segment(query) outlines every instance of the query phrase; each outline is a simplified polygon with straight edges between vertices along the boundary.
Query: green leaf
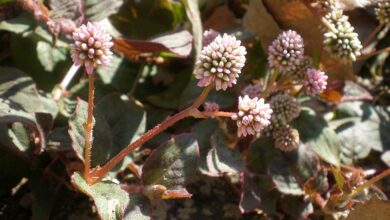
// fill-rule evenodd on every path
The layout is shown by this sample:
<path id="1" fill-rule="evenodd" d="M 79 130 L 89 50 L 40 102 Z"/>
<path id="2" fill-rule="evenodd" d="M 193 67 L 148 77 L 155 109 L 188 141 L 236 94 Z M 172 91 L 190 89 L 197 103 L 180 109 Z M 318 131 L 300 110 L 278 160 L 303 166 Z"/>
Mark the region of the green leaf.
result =
<path id="1" fill-rule="evenodd" d="M 166 143 L 153 151 L 152 153 L 146 161 L 143 167 L 142 178 L 144 185 L 160 185 L 164 186 L 168 189 L 179 189 L 196 173 L 199 154 L 199 149 L 198 144 L 194 136 L 190 134 L 183 134 L 174 137 Z"/>
<path id="2" fill-rule="evenodd" d="M 287 213 L 294 219 L 308 219 L 310 214 L 312 214 L 314 210 L 313 204 L 309 201 L 305 201 L 302 197 L 288 196 L 284 197 L 282 201 L 281 208 Z"/>
<path id="3" fill-rule="evenodd" d="M 307 146 L 302 144 L 296 149 L 290 152 L 283 152 L 275 148 L 271 140 L 267 138 L 262 138 L 255 142 L 250 148 L 250 160 L 248 157 L 248 165 L 250 169 L 260 172 L 266 172 L 271 175 L 277 189 L 282 193 L 294 195 L 303 195 L 304 193 L 303 187 L 306 182 L 312 178 L 316 177 L 319 174 L 320 168 L 318 159 L 314 153 Z M 267 152 L 269 153 L 260 154 L 260 152 Z M 257 162 L 260 165 L 252 165 Z"/>
<path id="4" fill-rule="evenodd" d="M 38 58 L 42 65 L 46 71 L 53 71 L 55 66 L 58 62 L 63 61 L 67 59 L 67 55 L 66 50 L 55 47 L 44 41 L 39 41 L 37 44 L 37 52 Z"/>
<path id="5" fill-rule="evenodd" d="M 180 103 L 180 99 L 178 99 L 178 94 L 182 94 L 184 89 L 186 88 L 186 86 L 189 82 L 191 77 L 191 73 L 188 68 L 186 68 L 178 73 L 168 89 L 167 89 L 161 93 L 154 95 L 152 95 L 147 97 L 147 101 L 148 101 L 155 105 L 159 107 L 170 109 L 174 109 L 178 108 Z"/>
<path id="6" fill-rule="evenodd" d="M 47 113 L 51 114 L 54 119 L 58 113 L 58 109 L 55 102 L 52 100 L 39 93 L 35 84 L 31 77 L 27 76 L 26 74 L 21 71 L 14 68 L 0 67 L 0 98 L 5 99 L 12 101 L 16 105 L 27 112 L 32 113 Z"/>
<path id="7" fill-rule="evenodd" d="M 229 148 L 226 143 L 226 138 L 219 132 L 218 132 L 211 136 L 211 143 L 212 147 L 208 152 L 206 158 L 207 170 L 201 170 L 204 174 L 212 176 L 222 176 L 225 174 L 237 174 L 244 169 L 244 160 L 241 154 L 235 150 Z"/>
<path id="8" fill-rule="evenodd" d="M 145 131 L 146 117 L 143 108 L 135 102 L 128 100 L 127 97 L 116 94 L 112 94 L 104 97 L 96 104 L 94 115 L 95 119 L 94 132 L 94 140 L 92 148 L 92 162 L 93 166 L 104 165 L 110 158 L 114 156 L 125 147 L 140 137 Z M 71 116 L 69 123 L 70 127 L 69 133 L 73 142 L 73 146 L 80 159 L 83 159 L 85 140 L 85 129 L 84 125 L 86 121 L 87 111 L 88 107 L 86 102 L 79 100 L 75 114 Z M 129 162 L 131 162 L 131 155 L 129 155 L 115 168 L 111 171 L 114 173 L 121 170 L 126 167 Z"/>
<path id="9" fill-rule="evenodd" d="M 4 126 L 0 126 L 0 136 L 1 134 L 0 143 L 1 143 L 8 147 L 14 147 L 20 151 L 28 153 L 31 149 L 30 150 L 30 145 L 37 145 L 33 152 L 37 154 L 42 153 L 46 146 L 44 132 L 40 125 L 38 123 L 33 115 L 22 110 L 20 110 L 20 106 L 16 103 L 9 100 L 3 100 L 3 98 L 0 98 L 0 124 L 12 125 L 10 127 Z M 34 143 L 30 139 L 38 138 L 34 142 Z"/>
<path id="10" fill-rule="evenodd" d="M 381 157 L 382 161 L 390 167 L 390 151 L 387 151 L 383 153 Z"/>
<path id="11" fill-rule="evenodd" d="M 125 214 L 123 218 L 125 220 L 150 220 L 151 218 L 150 207 L 150 203 L 147 197 L 146 197 L 142 195 L 134 194 L 130 194 L 130 201 L 126 209 Z"/>
<path id="12" fill-rule="evenodd" d="M 382 152 L 390 149 L 390 139 L 389 135 L 390 129 L 390 121 L 387 113 L 382 113 L 379 109 L 368 103 L 359 101 L 351 102 L 340 104 L 336 110 L 336 120 L 331 122 L 337 127 L 336 131 L 340 137 L 343 150 L 344 161 L 350 164 L 357 160 L 368 156 L 370 149 Z"/>
<path id="13" fill-rule="evenodd" d="M 31 15 L 30 15 L 25 12 L 26 13 L 23 13 L 19 16 L 15 18 L 7 20 L 4 20 L 0 22 L 0 30 L 9 31 L 17 34 L 21 34 L 26 32 L 30 30 L 31 32 L 31 29 L 35 23 L 35 20 L 31 18 Z"/>
<path id="14" fill-rule="evenodd" d="M 86 0 L 85 3 L 85 14 L 87 19 L 91 21 L 99 21 L 110 16 L 111 15 L 117 13 L 119 9 L 123 3 L 123 0 Z"/>
<path id="15" fill-rule="evenodd" d="M 212 147 L 210 137 L 215 133 L 218 128 L 218 124 L 216 120 L 211 119 L 207 119 L 199 122 L 192 127 L 191 131 L 195 136 L 199 145 L 200 153 L 199 165 L 199 169 L 202 173 L 206 173 L 208 172 L 207 157 L 208 153 Z"/>
<path id="16" fill-rule="evenodd" d="M 127 192 L 121 189 L 120 185 L 114 183 L 109 181 L 101 181 L 94 184 L 90 186 L 85 181 L 82 176 L 78 173 L 74 173 L 71 178 L 72 183 L 76 188 L 84 193 L 90 197 L 94 202 L 96 206 L 99 216 L 104 220 L 122 219 L 130 200 Z"/>
<path id="17" fill-rule="evenodd" d="M 239 205 L 241 212 L 245 213 L 254 211 L 259 209 L 263 211 L 268 214 L 276 212 L 276 209 L 278 194 L 274 189 L 273 191 L 274 185 L 272 180 L 269 176 L 263 175 L 258 175 L 247 172 L 245 172 L 241 178 L 241 196 Z"/>
<path id="18" fill-rule="evenodd" d="M 338 137 L 334 130 L 330 128 L 328 124 L 324 119 L 317 116 L 314 111 L 308 108 L 303 108 L 298 118 L 292 122 L 293 127 L 299 131 L 301 141 L 311 149 L 317 153 L 321 158 L 327 162 L 336 166 L 339 166 L 340 162 L 339 154 L 340 148 L 340 142 Z"/>
<path id="19" fill-rule="evenodd" d="M 200 81 L 196 79 L 192 79 L 188 84 L 182 93 L 181 93 L 179 101 L 179 108 L 184 108 L 190 106 L 197 98 L 201 93 L 203 89 L 197 85 L 198 81 Z M 233 94 L 232 93 L 228 91 L 218 92 L 214 90 L 213 89 L 207 97 L 206 100 L 207 101 L 215 102 L 219 104 L 220 108 L 228 108 L 232 106 L 236 101 Z"/>
<path id="20" fill-rule="evenodd" d="M 136 63 L 127 62 L 122 58 L 114 54 L 111 61 L 107 67 L 101 67 L 96 70 L 104 84 L 108 84 L 112 86 L 117 90 L 121 92 L 125 93 L 129 91 L 133 85 L 138 71 L 139 71 L 139 65 L 135 64 Z"/>

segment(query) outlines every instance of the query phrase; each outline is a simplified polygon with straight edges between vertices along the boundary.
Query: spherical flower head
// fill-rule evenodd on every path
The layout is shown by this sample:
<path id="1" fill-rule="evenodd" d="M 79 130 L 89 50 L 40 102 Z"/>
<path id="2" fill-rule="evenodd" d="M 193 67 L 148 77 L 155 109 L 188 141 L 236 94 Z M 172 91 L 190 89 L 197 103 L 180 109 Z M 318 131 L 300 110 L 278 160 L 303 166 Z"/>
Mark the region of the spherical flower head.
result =
<path id="1" fill-rule="evenodd" d="M 330 24 L 330 28 L 325 29 L 324 37 L 324 41 L 325 49 L 333 56 L 340 59 L 356 61 L 356 57 L 361 55 L 360 51 L 363 47 L 358 37 L 358 34 L 354 32 L 354 28 L 348 21 L 348 17 L 344 15 L 341 10 L 336 10 L 338 11 L 333 11 L 326 15 L 325 18 Z"/>
<path id="2" fill-rule="evenodd" d="M 71 46 L 72 49 L 71 54 L 72 59 L 75 65 L 84 65 L 86 70 L 88 74 L 93 74 L 94 68 L 101 65 L 105 66 L 109 63 L 112 58 L 112 53 L 110 49 L 113 45 L 112 39 L 102 24 L 97 22 L 88 22 L 87 25 L 82 25 L 77 29 L 73 33 L 73 39 L 75 42 Z"/>
<path id="3" fill-rule="evenodd" d="M 288 152 L 293 151 L 291 150 L 297 149 L 300 143 L 299 133 L 296 129 L 292 129 L 290 126 L 286 126 L 276 131 L 274 131 L 272 135 L 274 140 L 275 147 L 283 151 Z"/>
<path id="4" fill-rule="evenodd" d="M 261 85 L 257 84 L 252 84 L 254 85 L 249 85 L 244 88 L 241 92 L 241 94 L 245 96 L 246 95 L 250 97 L 251 98 L 259 97 L 263 91 L 263 89 Z"/>
<path id="5" fill-rule="evenodd" d="M 335 10 L 339 10 L 342 8 L 337 0 L 318 0 L 318 1 L 314 3 L 314 7 L 318 9 L 322 12 L 324 13 L 328 13 Z"/>
<path id="6" fill-rule="evenodd" d="M 274 115 L 273 120 L 276 120 L 284 123 L 281 124 L 284 125 L 291 121 L 299 116 L 300 112 L 300 103 L 292 96 L 286 93 L 279 93 L 271 98 L 270 101 L 271 108 L 272 108 L 274 112 L 273 117 Z"/>
<path id="7" fill-rule="evenodd" d="M 297 81 L 302 81 L 305 79 L 307 70 L 308 69 L 312 67 L 312 58 L 308 56 L 304 56 L 304 57 L 299 65 L 298 64 L 296 70 L 287 72 L 291 77 L 292 80 Z"/>
<path id="8" fill-rule="evenodd" d="M 204 105 L 204 110 L 207 112 L 218 112 L 220 108 L 220 107 L 217 103 L 213 102 L 205 102 Z"/>
<path id="9" fill-rule="evenodd" d="M 297 32 L 292 30 L 288 30 L 280 34 L 271 44 L 268 49 L 269 56 L 268 57 L 268 62 L 271 67 L 276 68 L 283 72 L 286 71 L 291 71 L 295 70 L 302 60 L 304 55 L 304 48 L 303 39 Z"/>
<path id="10" fill-rule="evenodd" d="M 327 86 L 327 82 L 328 76 L 323 72 L 319 70 L 310 68 L 310 69 L 307 70 L 307 76 L 305 82 L 304 80 L 304 84 L 306 87 L 306 94 L 309 95 L 315 95 L 320 93 L 325 90 Z"/>
<path id="11" fill-rule="evenodd" d="M 377 18 L 381 24 L 386 25 L 390 25 L 390 1 L 382 1 L 381 3 L 380 1 L 375 9 L 375 13 Z"/>
<path id="12" fill-rule="evenodd" d="M 225 34 L 222 36 L 220 35 L 215 38 L 213 42 L 203 48 L 195 65 L 195 77 L 200 80 L 197 86 L 204 87 L 215 83 L 216 90 L 225 90 L 237 83 L 237 79 L 245 63 L 246 59 L 245 57 L 246 53 L 245 47 L 241 46 L 241 41 L 238 40 L 233 36 Z"/>
<path id="13" fill-rule="evenodd" d="M 204 30 L 203 37 L 203 45 L 206 46 L 210 44 L 218 35 L 219 35 L 221 34 L 213 29 L 209 29 L 205 31 Z"/>
<path id="14" fill-rule="evenodd" d="M 238 137 L 250 135 L 260 134 L 261 131 L 266 127 L 270 125 L 270 119 L 273 111 L 270 107 L 270 105 L 265 103 L 264 99 L 260 99 L 256 97 L 252 99 L 247 95 L 243 97 L 239 96 L 238 112 L 232 116 L 232 119 L 237 121 L 237 126 L 238 128 L 237 133 Z"/>

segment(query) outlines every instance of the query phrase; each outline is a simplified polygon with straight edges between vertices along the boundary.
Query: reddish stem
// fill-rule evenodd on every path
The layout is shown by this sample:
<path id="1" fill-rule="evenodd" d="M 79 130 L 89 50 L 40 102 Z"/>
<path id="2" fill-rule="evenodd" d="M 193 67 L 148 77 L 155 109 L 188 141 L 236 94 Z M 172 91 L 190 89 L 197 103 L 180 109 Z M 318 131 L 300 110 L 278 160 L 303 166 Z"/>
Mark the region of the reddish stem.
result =
<path id="1" fill-rule="evenodd" d="M 364 41 L 362 44 L 365 48 L 376 35 L 384 26 L 385 25 L 381 24 L 377 26 L 371 33 Z"/>
<path id="2" fill-rule="evenodd" d="M 205 117 L 230 117 L 228 118 L 233 117 L 231 116 L 235 114 L 232 112 L 225 112 L 221 111 L 211 112 L 203 111 L 205 112 L 200 112 L 199 116 L 202 117 L 202 116 Z"/>
<path id="3" fill-rule="evenodd" d="M 139 138 L 137 140 L 126 147 L 116 155 L 101 168 L 95 171 L 91 175 L 91 179 L 89 184 L 93 184 L 98 181 L 113 168 L 118 164 L 130 153 L 136 149 L 140 147 L 145 143 L 161 132 L 168 128 L 177 122 L 186 117 L 199 115 L 199 111 L 197 109 L 204 101 L 213 86 L 211 85 L 206 87 L 197 99 L 192 106 L 170 117 L 169 117 L 160 124 L 157 125 Z"/>
<path id="4" fill-rule="evenodd" d="M 88 103 L 88 109 L 87 120 L 85 130 L 85 154 L 84 161 L 85 159 L 84 168 L 85 166 L 84 172 L 84 176 L 85 180 L 89 183 L 90 181 L 90 177 L 91 157 L 92 140 L 93 134 L 92 135 L 93 124 L 93 119 L 94 99 L 94 73 L 90 74 L 88 74 L 89 78 L 89 82 Z"/>
<path id="5" fill-rule="evenodd" d="M 386 170 L 372 178 L 366 182 L 361 185 L 357 186 L 355 190 L 350 194 L 351 197 L 355 195 L 365 188 L 369 187 L 380 180 L 389 175 L 390 175 L 390 169 L 388 169 Z"/>

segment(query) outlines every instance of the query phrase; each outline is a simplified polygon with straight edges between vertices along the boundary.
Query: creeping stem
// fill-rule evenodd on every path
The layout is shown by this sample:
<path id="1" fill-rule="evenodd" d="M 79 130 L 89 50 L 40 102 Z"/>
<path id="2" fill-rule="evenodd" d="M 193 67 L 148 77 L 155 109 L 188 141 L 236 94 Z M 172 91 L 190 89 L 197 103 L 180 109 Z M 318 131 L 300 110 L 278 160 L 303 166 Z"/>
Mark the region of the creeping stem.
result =
<path id="1" fill-rule="evenodd" d="M 93 135 L 92 131 L 93 127 L 93 119 L 94 99 L 94 73 L 90 74 L 88 74 L 89 80 L 88 104 L 88 108 L 87 121 L 85 127 L 86 132 L 85 133 L 85 156 L 84 158 L 85 162 L 84 177 L 87 182 L 90 182 L 90 175 L 91 159 L 91 155 L 92 141 Z"/>
<path id="2" fill-rule="evenodd" d="M 203 103 L 212 88 L 212 84 L 211 86 L 206 87 L 194 103 L 194 104 L 180 112 L 176 114 L 165 119 L 162 123 L 157 125 L 153 128 L 147 132 L 134 142 L 126 147 L 116 155 L 101 168 L 95 171 L 91 175 L 90 182 L 88 183 L 92 184 L 98 181 L 107 173 L 118 164 L 130 153 L 136 149 L 140 147 L 146 142 L 153 138 L 155 136 L 176 123 L 182 119 L 186 118 L 186 117 L 199 115 L 198 107 Z"/>

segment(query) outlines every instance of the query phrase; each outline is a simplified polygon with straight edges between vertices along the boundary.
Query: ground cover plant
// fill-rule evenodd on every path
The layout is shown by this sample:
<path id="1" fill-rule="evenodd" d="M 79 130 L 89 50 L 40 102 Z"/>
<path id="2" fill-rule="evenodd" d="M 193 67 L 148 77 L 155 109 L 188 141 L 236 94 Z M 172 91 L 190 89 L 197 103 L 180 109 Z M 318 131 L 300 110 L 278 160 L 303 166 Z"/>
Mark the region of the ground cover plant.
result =
<path id="1" fill-rule="evenodd" d="M 385 0 L 375 1 L 337 0 L 125 0 L 0 0 L 0 218 L 5 219 L 268 219 L 386 219 L 390 214 L 390 136 L 389 102 L 390 2 Z"/>

